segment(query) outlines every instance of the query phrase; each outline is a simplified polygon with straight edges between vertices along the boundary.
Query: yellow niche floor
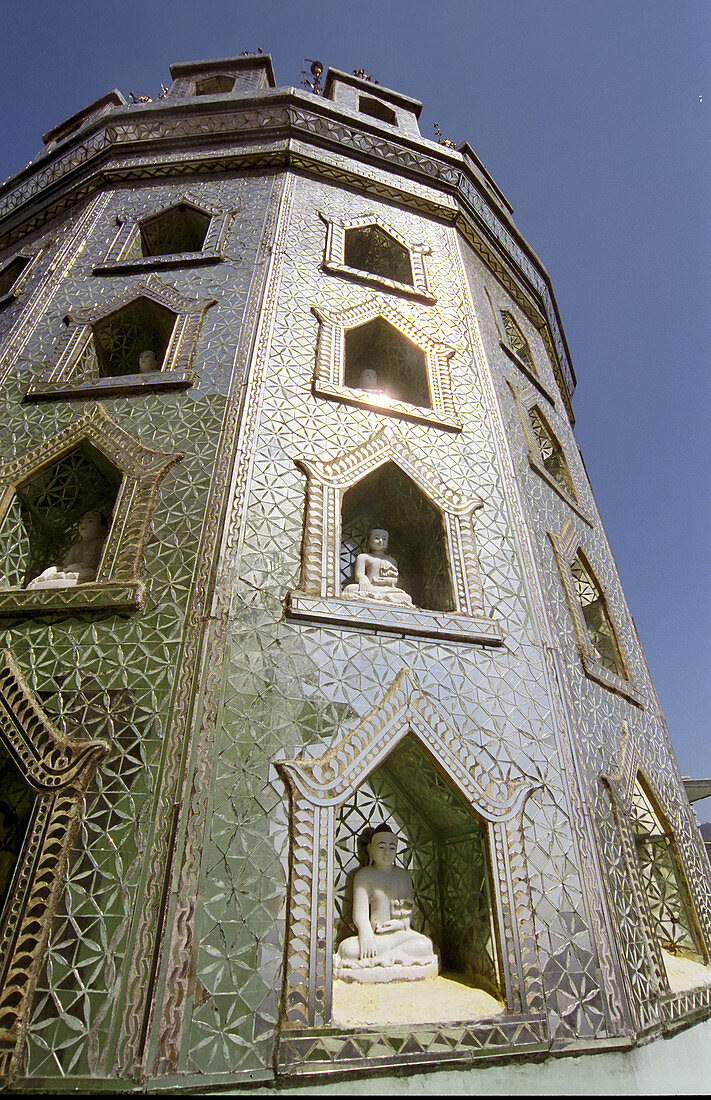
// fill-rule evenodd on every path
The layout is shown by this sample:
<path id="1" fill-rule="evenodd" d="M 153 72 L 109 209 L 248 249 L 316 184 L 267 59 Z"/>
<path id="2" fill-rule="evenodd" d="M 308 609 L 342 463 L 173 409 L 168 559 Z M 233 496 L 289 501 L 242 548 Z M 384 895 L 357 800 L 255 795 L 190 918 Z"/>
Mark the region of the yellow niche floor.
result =
<path id="1" fill-rule="evenodd" d="M 505 1005 L 484 991 L 464 984 L 443 975 L 417 981 L 364 984 L 334 980 L 332 1026 L 355 1027 L 369 1025 L 387 1025 L 435 1023 L 468 1022 L 491 1017 L 505 1012 Z"/>
<path id="2" fill-rule="evenodd" d="M 662 947 L 661 952 L 671 990 L 675 992 L 681 992 L 702 986 L 711 984 L 711 966 L 706 966 L 700 963 L 681 956 L 674 956 Z"/>

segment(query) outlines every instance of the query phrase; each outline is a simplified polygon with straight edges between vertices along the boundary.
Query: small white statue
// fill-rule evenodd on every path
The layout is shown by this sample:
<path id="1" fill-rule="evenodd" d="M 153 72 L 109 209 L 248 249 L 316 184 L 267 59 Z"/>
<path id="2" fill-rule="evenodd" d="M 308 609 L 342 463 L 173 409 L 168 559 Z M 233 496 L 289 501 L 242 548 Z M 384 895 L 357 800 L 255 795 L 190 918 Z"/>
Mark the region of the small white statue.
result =
<path id="1" fill-rule="evenodd" d="M 387 826 L 380 826 L 374 832 L 368 846 L 369 864 L 356 872 L 353 884 L 353 920 L 358 934 L 342 941 L 334 956 L 334 976 L 346 981 L 369 983 L 425 979 L 438 973 L 439 963 L 430 939 L 412 929 L 410 924 L 413 907 L 413 894 L 410 874 L 403 868 L 394 866 L 397 849 L 397 837 Z"/>
<path id="2" fill-rule="evenodd" d="M 97 510 L 90 510 L 82 515 L 78 524 L 78 539 L 69 548 L 60 564 L 49 567 L 27 584 L 27 589 L 44 589 L 74 586 L 95 580 L 104 544 L 108 531 L 108 525 L 102 513 Z"/>
<path id="3" fill-rule="evenodd" d="M 374 528 L 370 531 L 368 543 L 368 552 L 357 555 L 355 565 L 355 582 L 346 586 L 343 590 L 343 595 L 347 598 L 383 602 L 405 606 L 413 606 L 412 599 L 408 593 L 398 587 L 399 573 L 395 560 L 386 553 L 390 534 L 386 530 Z"/>
<path id="4" fill-rule="evenodd" d="M 359 379 L 359 388 L 376 393 L 383 393 L 378 384 L 378 374 L 376 370 L 371 368 L 366 368 L 362 370 Z"/>
<path id="5" fill-rule="evenodd" d="M 139 359 L 139 373 L 144 374 L 154 372 L 157 370 L 157 360 L 155 352 L 152 350 L 147 349 L 140 352 Z"/>

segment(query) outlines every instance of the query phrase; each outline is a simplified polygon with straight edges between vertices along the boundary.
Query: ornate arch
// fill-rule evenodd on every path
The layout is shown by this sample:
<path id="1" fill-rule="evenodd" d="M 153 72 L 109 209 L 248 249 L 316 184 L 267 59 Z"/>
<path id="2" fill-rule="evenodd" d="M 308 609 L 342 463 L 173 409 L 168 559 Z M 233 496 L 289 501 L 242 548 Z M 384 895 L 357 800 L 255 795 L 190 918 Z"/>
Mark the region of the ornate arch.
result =
<path id="1" fill-rule="evenodd" d="M 538 394 L 530 384 L 520 388 L 508 383 L 514 399 L 528 453 L 529 465 L 550 487 L 589 527 L 594 526 L 581 502 L 583 498 L 580 481 L 571 471 L 563 445 L 551 423 L 551 412 L 543 408 Z"/>
<path id="2" fill-rule="evenodd" d="M 432 251 L 425 246 L 408 241 L 395 226 L 378 214 L 367 212 L 350 218 L 330 219 L 325 213 L 319 213 L 327 228 L 323 266 L 326 271 L 422 301 L 432 305 L 437 301 L 430 288 L 425 257 Z M 376 226 L 400 244 L 408 252 L 413 278 L 412 285 L 346 265 L 345 260 L 346 234 L 348 230 L 368 227 Z"/>
<path id="3" fill-rule="evenodd" d="M 129 206 L 118 214 L 116 220 L 119 228 L 103 261 L 94 268 L 94 274 L 114 274 L 122 272 L 163 269 L 179 266 L 192 266 L 219 263 L 223 258 L 223 250 L 233 216 L 240 207 L 234 203 L 227 205 L 213 202 L 203 197 L 199 190 L 185 189 L 164 202 L 159 202 L 147 209 L 144 204 L 140 206 Z M 210 221 L 202 248 L 198 251 L 169 254 L 162 256 L 133 256 L 142 223 L 169 211 L 178 205 L 185 205 L 209 217 Z"/>
<path id="4" fill-rule="evenodd" d="M 182 458 L 182 453 L 167 453 L 151 450 L 113 421 L 101 406 L 97 405 L 60 432 L 18 458 L 0 465 L 0 533 L 2 533 L 17 490 L 30 475 L 42 471 L 82 444 L 87 444 L 105 458 L 122 477 L 109 530 L 95 581 L 73 587 L 41 590 L 16 588 L 0 590 L 0 614 L 46 613 L 61 610 L 112 607 L 118 609 L 139 609 L 145 601 L 146 588 L 141 576 L 143 552 L 148 533 L 153 503 L 160 482 L 170 467 Z"/>
<path id="5" fill-rule="evenodd" d="M 84 794 L 97 768 L 111 747 L 103 740 L 72 740 L 52 724 L 31 692 L 10 650 L 0 652 L 0 741 L 35 797 L 35 806 L 14 875 L 12 891 L 5 904 L 0 929 L 0 1074 L 16 1071 L 21 1065 L 28 1018 L 35 986 L 44 958 L 51 921 L 60 897 L 66 873 L 69 851 L 80 821 Z"/>
<path id="6" fill-rule="evenodd" d="M 341 311 L 336 312 L 313 306 L 312 311 L 320 322 L 314 390 L 317 395 L 387 414 L 457 431 L 463 428 L 454 408 L 449 362 L 455 352 L 451 346 L 433 340 L 386 297 L 371 295 L 365 301 Z M 376 319 L 383 319 L 425 354 L 432 408 L 427 408 L 380 394 L 345 385 L 344 381 L 345 347 L 346 332 Z"/>
<path id="7" fill-rule="evenodd" d="M 155 278 L 149 277 L 143 282 L 126 288 L 101 305 L 75 311 L 65 317 L 65 327 L 45 368 L 30 385 L 25 396 L 28 401 L 131 393 L 147 389 L 184 388 L 192 383 L 193 375 L 191 367 L 201 323 L 205 312 L 216 300 L 211 298 L 191 299 Z M 138 372 L 109 377 L 83 377 L 82 360 L 93 338 L 92 327 L 120 309 L 144 297 L 171 312 L 175 318 L 161 369 L 144 374 Z"/>
<path id="8" fill-rule="evenodd" d="M 644 708 L 644 697 L 629 673 L 631 659 L 623 647 L 618 629 L 608 605 L 606 593 L 611 587 L 610 581 L 604 584 L 600 572 L 589 563 L 593 553 L 586 550 L 587 539 L 580 535 L 572 520 L 568 520 L 558 535 L 549 532 L 574 628 L 578 649 L 585 674 L 591 679 L 640 707 Z M 613 639 L 621 658 L 620 675 L 604 664 L 595 648 L 586 622 L 573 571 L 574 564 L 579 556 L 584 563 L 587 571 L 597 588 L 604 612 L 608 620 Z"/>
<path id="9" fill-rule="evenodd" d="M 284 1002 L 288 1023 L 294 1026 L 326 1026 L 331 1016 L 333 930 L 332 926 L 333 896 L 332 863 L 337 811 L 357 787 L 364 782 L 407 735 L 411 735 L 431 758 L 447 780 L 476 815 L 488 823 L 491 851 L 506 845 L 504 824 L 518 815 L 528 794 L 539 784 L 522 775 L 514 780 L 489 773 L 482 765 L 473 745 L 466 742 L 451 728 L 435 702 L 421 688 L 412 673 L 402 669 L 386 694 L 355 729 L 343 735 L 320 757 L 274 763 L 290 793 L 291 807 L 290 877 Z M 506 923 L 506 937 L 516 939 L 515 903 L 505 875 L 495 876 L 498 912 Z M 505 965 L 504 984 L 512 1001 L 511 984 L 517 980 Z"/>
<path id="10" fill-rule="evenodd" d="M 400 434 L 388 424 L 358 447 L 325 462 L 312 459 L 298 459 L 297 464 L 306 472 L 308 480 L 300 588 L 290 594 L 290 610 L 292 614 L 351 625 L 359 625 L 497 645 L 503 641 L 499 626 L 486 616 L 473 527 L 474 512 L 484 505 L 481 498 L 443 483 L 436 472 L 411 450 Z M 341 598 L 338 556 L 341 532 L 341 506 L 344 492 L 390 460 L 406 474 L 441 513 L 445 527 L 455 607 L 454 612 L 436 612 L 412 608 L 378 607 Z"/>

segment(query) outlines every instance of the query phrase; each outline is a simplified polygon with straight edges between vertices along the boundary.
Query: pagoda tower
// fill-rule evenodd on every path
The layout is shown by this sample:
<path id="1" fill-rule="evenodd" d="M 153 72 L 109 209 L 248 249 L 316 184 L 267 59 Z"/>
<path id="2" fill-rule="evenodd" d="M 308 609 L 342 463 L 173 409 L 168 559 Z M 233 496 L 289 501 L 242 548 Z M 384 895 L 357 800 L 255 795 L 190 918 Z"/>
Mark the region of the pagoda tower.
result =
<path id="1" fill-rule="evenodd" d="M 172 83 L 158 100 L 129 102 L 115 89 L 46 134 L 38 157 L 0 187 L 0 892 L 0 1058 L 6 1083 L 85 1091 L 220 1088 L 474 1065 L 477 1061 L 628 1049 L 711 1016 L 711 870 L 573 432 L 574 373 L 548 275 L 514 224 L 511 207 L 470 146 L 422 138 L 419 103 L 368 78 L 314 65 L 307 90 L 276 86 L 269 56 L 252 55 L 172 65 Z"/>

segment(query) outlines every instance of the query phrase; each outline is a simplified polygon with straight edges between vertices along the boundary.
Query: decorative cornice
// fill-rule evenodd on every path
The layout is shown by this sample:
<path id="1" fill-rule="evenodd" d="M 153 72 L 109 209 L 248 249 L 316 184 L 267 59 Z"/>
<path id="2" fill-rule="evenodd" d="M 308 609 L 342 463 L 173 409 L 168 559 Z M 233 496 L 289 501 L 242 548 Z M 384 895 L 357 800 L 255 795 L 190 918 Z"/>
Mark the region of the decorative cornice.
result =
<path id="1" fill-rule="evenodd" d="M 575 382 L 547 273 L 508 218 L 507 210 L 497 207 L 490 194 L 485 194 L 465 155 L 404 133 L 394 134 L 370 118 L 344 109 L 329 101 L 294 89 L 261 90 L 257 94 L 202 102 L 200 97 L 113 108 L 55 146 L 0 186 L 0 245 L 5 245 L 102 186 L 110 179 L 154 177 L 164 168 L 173 171 L 220 171 L 255 153 L 255 139 L 269 144 L 260 154 L 265 167 L 274 162 L 274 140 L 306 138 L 319 149 L 308 151 L 312 170 L 324 161 L 322 149 L 347 155 L 357 176 L 357 162 L 375 165 L 408 178 L 422 181 L 456 198 L 466 219 L 488 244 L 519 285 L 524 299 L 531 296 L 527 311 L 537 308 L 547 319 L 549 346 L 567 407 Z M 181 140 L 181 162 L 174 161 L 174 141 Z M 212 143 L 211 156 L 205 157 L 205 139 Z M 289 158 L 281 145 L 282 164 Z M 400 199 L 408 201 L 405 187 Z"/>

